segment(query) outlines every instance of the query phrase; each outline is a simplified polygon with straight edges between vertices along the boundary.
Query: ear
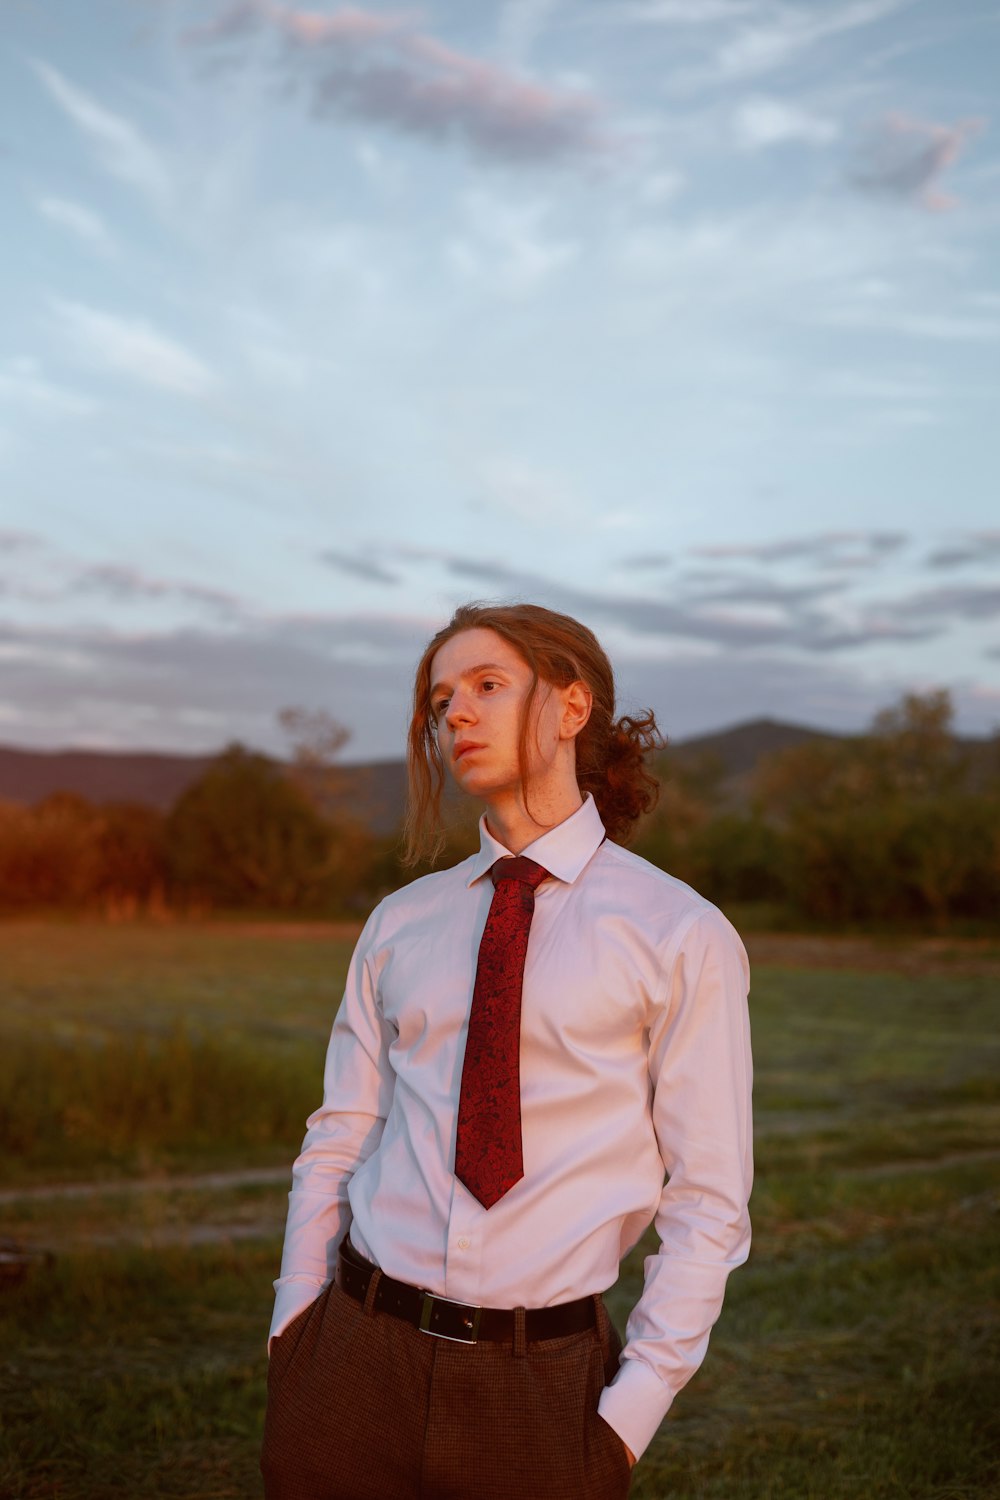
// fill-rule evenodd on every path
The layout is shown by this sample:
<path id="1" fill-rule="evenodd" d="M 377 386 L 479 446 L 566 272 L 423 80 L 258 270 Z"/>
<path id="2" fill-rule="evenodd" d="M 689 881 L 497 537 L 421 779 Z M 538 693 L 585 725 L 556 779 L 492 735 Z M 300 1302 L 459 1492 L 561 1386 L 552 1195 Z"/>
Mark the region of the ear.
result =
<path id="1" fill-rule="evenodd" d="M 560 724 L 560 737 L 564 739 L 574 739 L 586 725 L 591 713 L 593 698 L 592 692 L 583 681 L 577 680 L 563 691 L 563 706 Z"/>

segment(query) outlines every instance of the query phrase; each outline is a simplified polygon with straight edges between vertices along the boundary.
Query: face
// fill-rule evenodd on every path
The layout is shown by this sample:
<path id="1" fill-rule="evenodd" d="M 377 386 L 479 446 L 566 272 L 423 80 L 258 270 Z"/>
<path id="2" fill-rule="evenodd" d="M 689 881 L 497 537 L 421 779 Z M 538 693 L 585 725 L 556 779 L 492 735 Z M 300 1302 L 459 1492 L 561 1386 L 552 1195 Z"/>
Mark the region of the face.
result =
<path id="1" fill-rule="evenodd" d="M 519 789 L 518 745 L 522 707 L 531 688 L 532 671 L 513 646 L 491 629 L 475 628 L 455 634 L 437 650 L 431 664 L 431 710 L 442 758 L 457 783 L 470 794 L 488 799 Z M 529 778 L 543 777 L 555 765 L 565 739 L 565 692 L 540 681 L 530 711 L 527 749 Z"/>

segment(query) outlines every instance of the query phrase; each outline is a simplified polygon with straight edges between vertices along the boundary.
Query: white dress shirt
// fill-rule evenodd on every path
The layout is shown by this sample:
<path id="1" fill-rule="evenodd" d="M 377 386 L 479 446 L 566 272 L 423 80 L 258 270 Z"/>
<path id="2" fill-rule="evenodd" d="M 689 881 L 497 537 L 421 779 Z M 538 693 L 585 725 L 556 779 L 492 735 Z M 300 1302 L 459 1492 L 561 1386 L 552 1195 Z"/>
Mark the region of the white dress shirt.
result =
<path id="1" fill-rule="evenodd" d="M 480 821 L 481 850 L 451 869 L 427 875 L 382 900 L 359 937 L 327 1052 L 323 1105 L 309 1117 L 301 1155 L 296 1159 L 271 1334 L 276 1335 L 332 1280 L 337 1248 L 348 1228 L 355 1248 L 391 1276 L 459 1301 L 494 1307 L 544 1307 L 605 1290 L 617 1280 L 620 1260 L 654 1219 L 661 1249 L 646 1258 L 644 1290 L 629 1319 L 622 1367 L 600 1398 L 599 1411 L 637 1457 L 644 1450 L 677 1393 L 702 1362 L 729 1273 L 749 1251 L 748 1199 L 752 1180 L 748 965 L 742 942 L 723 914 L 691 888 L 605 838 L 597 807 L 589 795 L 578 811 L 522 851 L 552 873 L 536 893 L 523 982 L 520 1053 L 524 1178 L 488 1211 L 453 1175 L 458 1098 L 479 943 L 493 894 L 490 867 L 507 851 Z"/>

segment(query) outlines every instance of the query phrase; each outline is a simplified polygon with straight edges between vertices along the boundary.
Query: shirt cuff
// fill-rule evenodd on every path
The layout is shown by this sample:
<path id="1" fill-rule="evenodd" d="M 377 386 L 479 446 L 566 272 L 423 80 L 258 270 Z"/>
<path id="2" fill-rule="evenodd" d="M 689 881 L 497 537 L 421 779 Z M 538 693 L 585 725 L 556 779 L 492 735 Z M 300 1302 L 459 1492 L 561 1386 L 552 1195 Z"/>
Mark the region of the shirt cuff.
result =
<path id="1" fill-rule="evenodd" d="M 327 1283 L 310 1279 L 295 1279 L 276 1283 L 276 1296 L 268 1338 L 267 1350 L 269 1358 L 273 1340 L 308 1306 L 317 1298 Z"/>
<path id="2" fill-rule="evenodd" d="M 655 1373 L 638 1358 L 626 1358 L 621 1361 L 618 1373 L 612 1382 L 604 1388 L 598 1403 L 598 1413 L 616 1432 L 638 1460 L 650 1442 L 671 1405 L 673 1396 Z"/>

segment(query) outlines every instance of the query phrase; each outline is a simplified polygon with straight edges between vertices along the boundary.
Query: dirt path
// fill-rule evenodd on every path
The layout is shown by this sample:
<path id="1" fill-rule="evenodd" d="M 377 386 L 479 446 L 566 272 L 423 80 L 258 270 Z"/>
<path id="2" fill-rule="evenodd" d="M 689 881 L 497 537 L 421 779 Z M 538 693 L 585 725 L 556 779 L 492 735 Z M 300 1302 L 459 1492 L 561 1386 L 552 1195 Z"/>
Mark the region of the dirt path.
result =
<path id="1" fill-rule="evenodd" d="M 995 940 L 936 937 L 870 937 L 748 932 L 744 936 L 751 965 L 815 969 L 851 969 L 869 972 L 893 972 L 912 976 L 945 975 L 1000 977 L 1000 947 Z"/>
<path id="2" fill-rule="evenodd" d="M 909 1160 L 880 1163 L 849 1169 L 850 1175 L 868 1179 L 875 1179 L 901 1175 L 911 1175 L 927 1172 L 945 1170 L 971 1163 L 983 1163 L 1000 1160 L 1000 1149 L 985 1149 L 955 1153 L 932 1159 Z"/>
<path id="3" fill-rule="evenodd" d="M 42 1237 L 32 1238 L 33 1248 L 49 1248 L 57 1254 L 91 1249 L 133 1247 L 145 1250 L 153 1250 L 227 1244 L 237 1241 L 264 1239 L 280 1235 L 284 1228 L 284 1216 L 271 1220 L 203 1225 L 188 1224 L 151 1227 L 128 1225 L 99 1231 L 77 1230 L 67 1233 L 61 1231 L 57 1243 L 45 1245 Z"/>
<path id="4" fill-rule="evenodd" d="M 0 1206 L 31 1201 L 82 1199 L 105 1196 L 184 1191 L 210 1191 L 245 1186 L 291 1184 L 291 1164 L 278 1168 L 266 1168 L 207 1173 L 194 1175 L 96 1181 L 21 1187 L 0 1190 Z"/>
<path id="5" fill-rule="evenodd" d="M 121 1225 L 96 1230 L 59 1228 L 58 1251 L 131 1246 L 147 1249 L 225 1244 L 236 1241 L 260 1239 L 280 1234 L 284 1220 L 283 1212 L 272 1217 L 263 1216 L 254 1220 L 215 1224 Z M 226 1190 L 234 1187 L 285 1184 L 291 1182 L 288 1168 L 268 1168 L 116 1182 L 102 1181 L 3 1190 L 0 1194 L 0 1205 L 57 1199 L 92 1199 L 120 1194 Z M 967 1164 L 1000 1161 L 1000 1149 L 970 1150 L 930 1159 L 893 1161 L 839 1170 L 853 1177 L 871 1179 L 949 1170 Z M 41 1225 L 24 1238 L 44 1248 L 44 1231 Z"/>
<path id="6" fill-rule="evenodd" d="M 105 1197 L 225 1190 L 242 1187 L 291 1185 L 291 1167 L 285 1166 L 134 1179 L 112 1179 L 8 1188 L 0 1190 L 0 1207 L 32 1202 L 83 1200 Z M 947 1169 L 964 1163 L 1000 1160 L 1000 1148 L 985 1148 L 931 1158 L 905 1159 L 867 1166 L 841 1169 L 857 1176 L 886 1176 Z M 757 1130 L 758 1140 L 795 1133 L 802 1127 L 799 1120 L 782 1113 Z M 812 1125 L 825 1123 L 825 1117 L 812 1112 L 802 1118 Z M 829 1124 L 843 1119 L 842 1114 L 829 1115 Z"/>

